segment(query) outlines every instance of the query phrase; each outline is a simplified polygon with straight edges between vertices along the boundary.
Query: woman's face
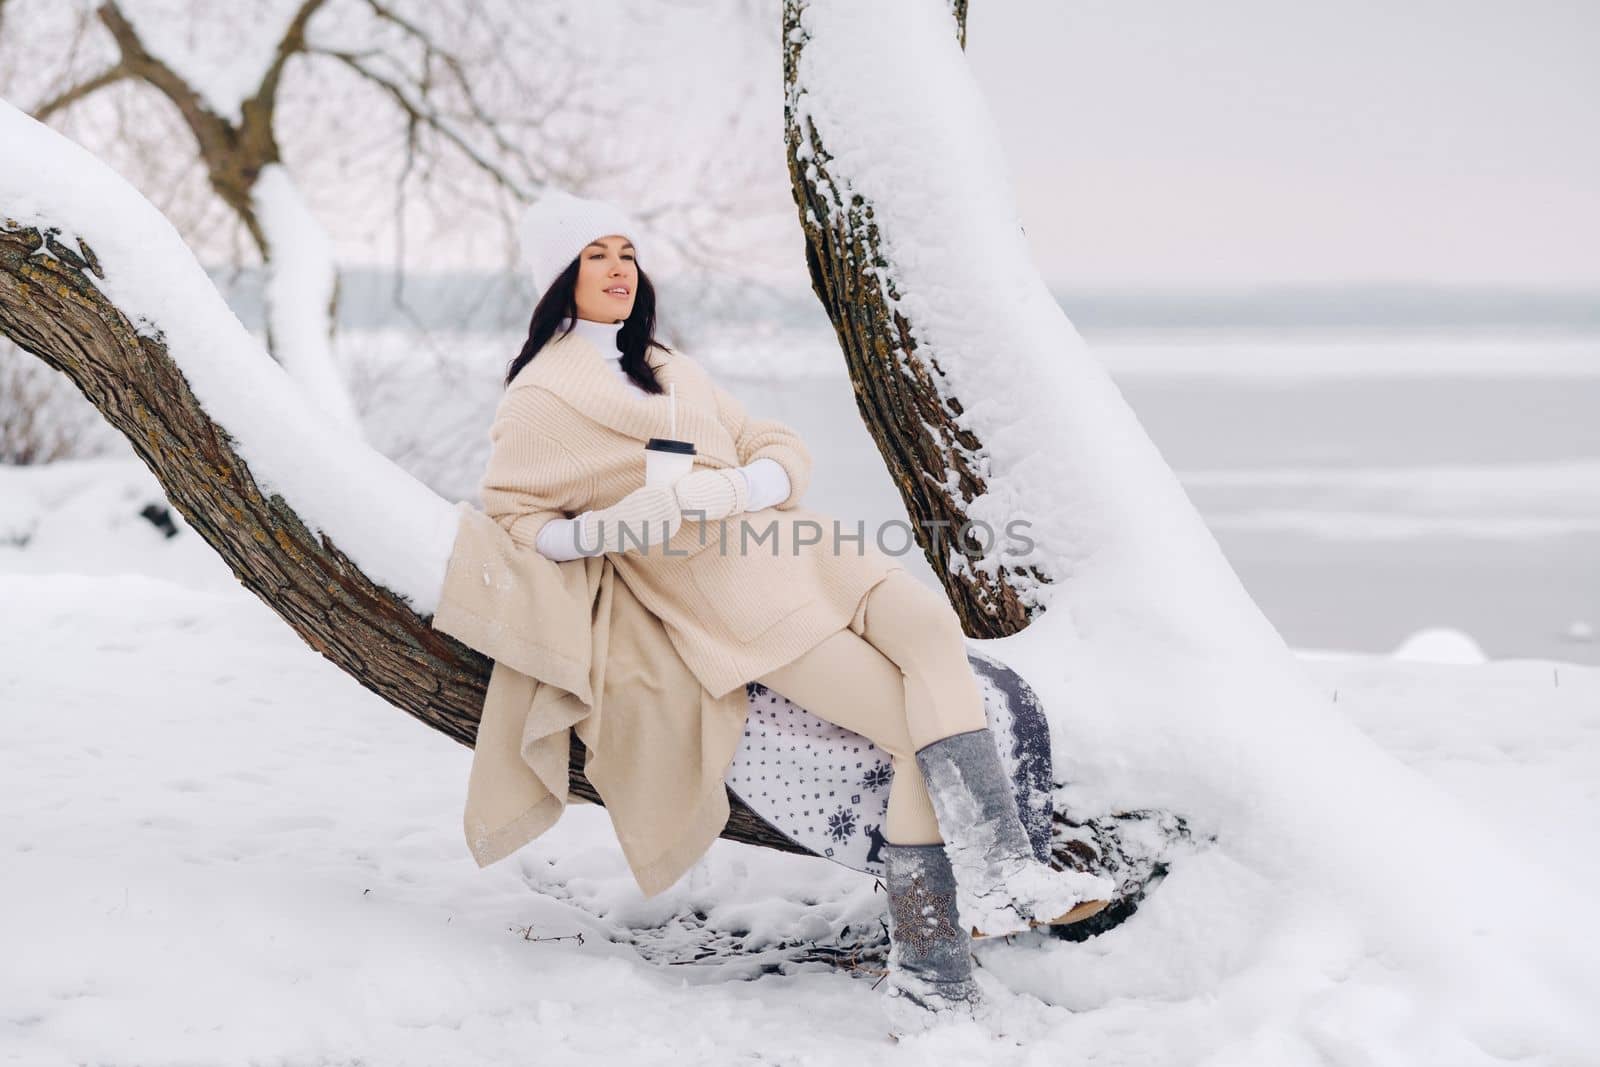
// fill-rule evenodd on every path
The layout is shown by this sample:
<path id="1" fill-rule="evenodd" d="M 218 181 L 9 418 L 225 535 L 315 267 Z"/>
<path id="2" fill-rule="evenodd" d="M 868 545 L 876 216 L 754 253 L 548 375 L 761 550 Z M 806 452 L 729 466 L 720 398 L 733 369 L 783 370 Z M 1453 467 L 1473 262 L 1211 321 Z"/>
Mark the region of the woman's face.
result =
<path id="1" fill-rule="evenodd" d="M 575 285 L 575 299 L 578 317 L 596 322 L 613 323 L 626 319 L 631 312 L 636 296 L 637 271 L 634 246 L 620 234 L 597 238 L 579 254 L 579 270 Z"/>

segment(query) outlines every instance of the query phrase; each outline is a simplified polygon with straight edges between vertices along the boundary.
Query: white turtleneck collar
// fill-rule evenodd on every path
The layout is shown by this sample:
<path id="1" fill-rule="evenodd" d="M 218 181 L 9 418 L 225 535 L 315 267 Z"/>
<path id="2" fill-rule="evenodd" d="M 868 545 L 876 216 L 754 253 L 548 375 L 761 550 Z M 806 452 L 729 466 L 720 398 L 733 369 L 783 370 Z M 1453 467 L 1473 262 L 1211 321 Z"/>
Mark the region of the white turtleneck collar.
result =
<path id="1" fill-rule="evenodd" d="M 580 318 L 564 320 L 561 329 L 564 331 L 568 322 L 574 322 L 573 333 L 581 335 L 592 342 L 604 357 L 620 364 L 621 352 L 617 346 L 617 341 L 623 322 L 605 323 Z"/>

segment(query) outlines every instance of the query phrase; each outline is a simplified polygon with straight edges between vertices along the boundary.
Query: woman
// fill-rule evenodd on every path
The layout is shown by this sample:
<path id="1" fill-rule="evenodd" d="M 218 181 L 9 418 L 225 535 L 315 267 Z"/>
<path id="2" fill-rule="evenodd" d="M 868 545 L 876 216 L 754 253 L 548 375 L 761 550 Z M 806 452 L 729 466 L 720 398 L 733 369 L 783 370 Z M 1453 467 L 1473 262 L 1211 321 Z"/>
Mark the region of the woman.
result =
<path id="1" fill-rule="evenodd" d="M 655 291 L 638 263 L 639 226 L 611 204 L 548 193 L 523 218 L 522 237 L 540 297 L 522 350 L 509 366 L 482 488 L 485 510 L 519 543 L 560 561 L 607 553 L 627 588 L 657 617 L 700 682 L 717 697 L 757 680 L 817 715 L 861 734 L 890 754 L 894 769 L 882 850 L 890 905 L 888 1009 L 899 1033 L 924 1028 L 945 1012 L 973 1015 L 984 1003 L 971 972 L 970 933 L 998 935 L 1085 917 L 1104 906 L 1105 880 L 1041 864 L 1032 852 L 966 656 L 963 632 L 951 605 L 860 535 L 799 504 L 812 469 L 810 453 L 795 431 L 777 421 L 753 418 L 693 360 L 654 341 Z M 643 486 L 643 444 L 654 436 L 703 442 L 690 471 L 669 485 Z"/>

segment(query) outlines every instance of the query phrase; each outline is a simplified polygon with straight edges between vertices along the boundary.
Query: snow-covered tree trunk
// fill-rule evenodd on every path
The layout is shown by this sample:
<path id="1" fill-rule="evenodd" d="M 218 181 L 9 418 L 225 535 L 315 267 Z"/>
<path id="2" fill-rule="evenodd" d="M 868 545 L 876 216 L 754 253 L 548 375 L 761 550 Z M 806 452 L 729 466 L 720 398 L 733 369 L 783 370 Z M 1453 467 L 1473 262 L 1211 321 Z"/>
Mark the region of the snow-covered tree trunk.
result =
<path id="1" fill-rule="evenodd" d="M 1030 677 L 1049 707 L 1057 770 L 1068 780 L 1074 811 L 1145 806 L 1180 812 L 1217 846 L 1187 863 L 1186 892 L 1166 884 L 1160 915 L 1103 952 L 1153 950 L 1171 963 L 1269 987 L 1270 961 L 1337 934 L 1347 967 L 1381 959 L 1398 1003 L 1508 1058 L 1558 1048 L 1563 1064 L 1594 1048 L 1583 998 L 1600 998 L 1600 966 L 1565 934 L 1585 899 L 1353 726 L 1318 688 L 1240 584 L 1215 540 L 1108 374 L 1093 358 L 1040 277 L 1023 234 L 1003 153 L 964 54 L 951 0 L 784 0 L 783 33 L 789 162 L 815 290 L 834 322 L 864 416 L 916 522 L 982 520 L 995 535 L 929 555 L 972 635 L 1000 637 L 1058 666 L 1048 677 Z M 1190 928 L 1246 914 L 1236 932 L 1255 947 L 1226 962 L 1195 953 Z M 1028 520 L 1026 551 L 1004 532 L 1017 520 Z M 1326 1003 L 1298 1007 L 1322 1019 Z"/>
<path id="2" fill-rule="evenodd" d="M 1033 588 L 1055 579 L 1039 561 L 1003 561 L 981 526 L 966 526 L 973 501 L 984 495 L 995 471 L 984 455 L 983 442 L 959 422 L 962 400 L 940 373 L 938 363 L 897 301 L 896 279 L 886 266 L 883 229 L 876 223 L 873 203 L 852 190 L 850 160 L 837 160 L 811 114 L 812 93 L 827 91 L 814 85 L 804 61 L 809 41 L 807 0 L 786 0 L 783 13 L 786 138 L 792 186 L 807 244 L 807 260 L 815 292 L 832 320 L 855 387 L 858 406 L 920 531 L 924 551 L 971 636 L 998 637 L 1022 630 L 1038 601 Z M 954 40 L 965 47 L 966 0 L 947 0 Z M 949 165 L 943 159 L 927 158 L 928 167 Z"/>

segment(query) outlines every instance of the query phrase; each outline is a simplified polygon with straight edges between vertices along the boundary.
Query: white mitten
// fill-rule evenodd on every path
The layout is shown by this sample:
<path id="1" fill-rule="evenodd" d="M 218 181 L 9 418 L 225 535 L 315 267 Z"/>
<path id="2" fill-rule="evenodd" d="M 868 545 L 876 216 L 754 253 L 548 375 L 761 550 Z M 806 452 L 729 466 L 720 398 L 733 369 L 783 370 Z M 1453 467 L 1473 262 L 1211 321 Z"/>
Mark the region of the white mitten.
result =
<path id="1" fill-rule="evenodd" d="M 587 550 L 600 543 L 604 552 L 638 552 L 645 548 L 658 548 L 681 527 L 683 517 L 672 486 L 642 486 L 607 507 L 579 515 L 581 543 Z"/>
<path id="2" fill-rule="evenodd" d="M 746 511 L 749 495 L 749 485 L 745 476 L 736 469 L 720 469 L 702 468 L 678 479 L 673 485 L 678 505 L 683 512 L 697 519 L 715 520 Z"/>

